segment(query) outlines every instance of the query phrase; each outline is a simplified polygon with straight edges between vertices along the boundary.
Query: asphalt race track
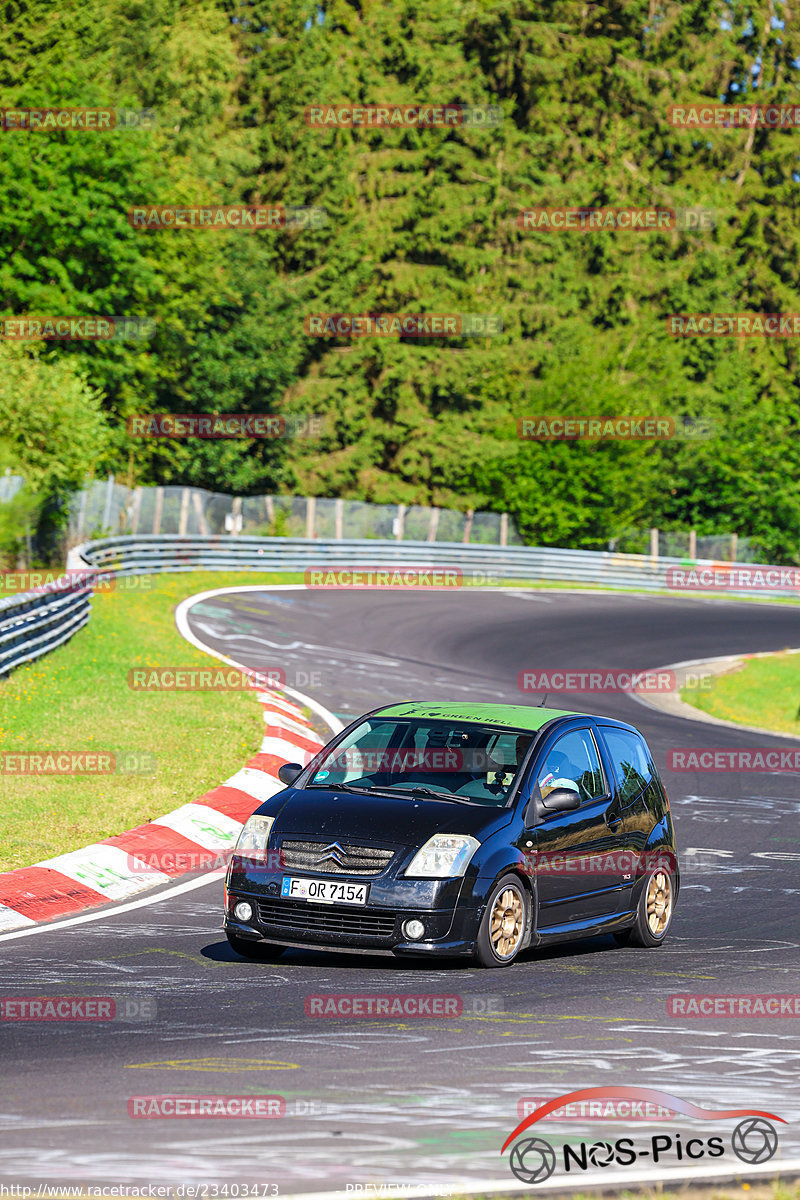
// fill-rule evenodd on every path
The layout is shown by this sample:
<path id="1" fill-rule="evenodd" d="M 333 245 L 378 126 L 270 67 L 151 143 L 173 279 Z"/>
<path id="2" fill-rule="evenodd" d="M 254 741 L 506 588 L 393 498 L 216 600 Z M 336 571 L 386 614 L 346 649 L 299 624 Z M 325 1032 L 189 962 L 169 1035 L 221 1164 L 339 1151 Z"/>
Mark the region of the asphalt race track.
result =
<path id="1" fill-rule="evenodd" d="M 627 695 L 550 695 L 549 705 L 610 714 L 637 724 L 649 739 L 671 799 L 683 869 L 683 885 L 671 936 L 658 951 L 618 948 L 610 937 L 527 955 L 510 970 L 481 971 L 462 964 L 292 951 L 276 964 L 242 962 L 229 951 L 220 926 L 220 876 L 152 903 L 27 936 L 0 937 L 0 994 L 80 994 L 126 998 L 133 1020 L 105 1023 L 3 1022 L 0 1181 L 135 1185 L 245 1184 L 283 1195 L 379 1184 L 466 1187 L 503 1179 L 519 1187 L 499 1147 L 518 1122 L 517 1100 L 614 1083 L 658 1088 L 708 1108 L 761 1108 L 785 1117 L 775 1164 L 800 1156 L 797 1018 L 672 1018 L 664 1003 L 670 993 L 800 994 L 800 776 L 787 773 L 670 773 L 663 768 L 672 747 L 789 747 L 790 741 L 686 721 L 645 707 Z M 385 702 L 406 699 L 521 701 L 516 678 L 521 669 L 649 668 L 682 660 L 800 645 L 800 611 L 789 607 L 728 601 L 546 592 L 329 592 L 290 589 L 243 592 L 202 601 L 190 611 L 191 631 L 215 650 L 256 669 L 285 668 L 287 681 L 345 719 Z M 459 1018 L 384 1020 L 318 1019 L 304 1015 L 307 994 L 370 991 L 462 995 L 466 1012 Z M 127 1098 L 155 1094 L 281 1095 L 287 1115 L 275 1120 L 139 1120 L 128 1117 Z M 734 1122 L 708 1124 L 683 1118 L 671 1123 L 538 1125 L 545 1138 L 593 1141 L 629 1134 L 644 1148 L 653 1134 L 724 1135 L 725 1156 L 714 1161 L 722 1172 L 740 1166 L 729 1145 Z"/>

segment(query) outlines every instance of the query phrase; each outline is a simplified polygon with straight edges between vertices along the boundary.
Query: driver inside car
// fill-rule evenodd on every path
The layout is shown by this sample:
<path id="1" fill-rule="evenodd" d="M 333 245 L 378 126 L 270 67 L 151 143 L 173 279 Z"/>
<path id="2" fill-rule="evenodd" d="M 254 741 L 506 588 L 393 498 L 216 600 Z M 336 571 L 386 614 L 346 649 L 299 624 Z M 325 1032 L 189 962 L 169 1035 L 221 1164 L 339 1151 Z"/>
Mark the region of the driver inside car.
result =
<path id="1" fill-rule="evenodd" d="M 566 754 L 553 749 L 548 755 L 543 768 L 543 772 L 538 781 L 541 798 L 545 799 L 549 793 L 558 788 L 563 788 L 576 792 L 580 797 L 580 789 L 574 778 L 581 773 L 571 764 Z"/>

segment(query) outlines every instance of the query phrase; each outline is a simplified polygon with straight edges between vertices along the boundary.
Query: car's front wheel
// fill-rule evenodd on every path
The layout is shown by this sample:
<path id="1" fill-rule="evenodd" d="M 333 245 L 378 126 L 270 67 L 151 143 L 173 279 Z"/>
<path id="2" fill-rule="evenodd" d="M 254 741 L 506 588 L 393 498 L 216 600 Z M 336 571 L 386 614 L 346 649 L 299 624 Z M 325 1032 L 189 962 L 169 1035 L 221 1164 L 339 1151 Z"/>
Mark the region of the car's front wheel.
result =
<path id="1" fill-rule="evenodd" d="M 631 944 L 643 947 L 655 947 L 662 944 L 670 927 L 674 908 L 675 890 L 675 876 L 671 868 L 665 864 L 659 864 L 648 874 L 643 883 L 636 911 L 634 923 L 630 928 L 614 935 L 619 945 Z"/>
<path id="2" fill-rule="evenodd" d="M 473 954 L 474 962 L 483 967 L 502 967 L 510 965 L 516 958 L 522 946 L 529 916 L 529 899 L 525 888 L 516 875 L 508 874 L 499 880 L 492 890 L 480 924 Z"/>
<path id="3" fill-rule="evenodd" d="M 273 961 L 279 959 L 286 948 L 282 946 L 240 938 L 229 931 L 226 935 L 230 946 L 239 955 L 250 960 L 265 961 Z"/>

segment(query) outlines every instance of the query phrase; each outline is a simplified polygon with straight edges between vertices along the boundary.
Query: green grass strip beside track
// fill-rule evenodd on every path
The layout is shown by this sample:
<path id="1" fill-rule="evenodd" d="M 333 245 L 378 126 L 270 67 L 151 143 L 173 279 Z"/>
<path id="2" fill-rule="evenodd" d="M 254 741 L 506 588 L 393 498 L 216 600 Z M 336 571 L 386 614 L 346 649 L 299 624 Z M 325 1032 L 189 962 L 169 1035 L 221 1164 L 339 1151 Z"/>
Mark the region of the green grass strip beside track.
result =
<path id="1" fill-rule="evenodd" d="M 681 693 L 682 699 L 712 716 L 747 725 L 752 725 L 800 736 L 800 654 L 779 653 L 774 655 L 747 659 L 741 669 L 711 678 L 708 690 L 686 689 Z"/>
<path id="2" fill-rule="evenodd" d="M 258 572 L 214 572 L 138 577 L 148 588 L 123 588 L 93 597 L 91 620 L 73 639 L 50 654 L 13 672 L 0 686 L 0 751 L 27 754 L 47 750 L 110 751 L 117 755 L 148 753 L 155 756 L 155 773 L 95 775 L 0 775 L 0 871 L 27 865 L 122 832 L 192 801 L 230 776 L 258 750 L 264 730 L 262 711 L 252 694 L 229 691 L 133 691 L 128 684 L 128 670 L 138 667 L 213 667 L 217 661 L 192 647 L 179 635 L 174 622 L 175 605 L 191 594 L 216 587 L 295 582 L 300 578 Z"/>
<path id="3" fill-rule="evenodd" d="M 259 748 L 263 727 L 260 709 L 249 694 L 230 691 L 134 692 L 127 684 L 128 671 L 139 666 L 209 667 L 215 661 L 187 644 L 174 627 L 174 607 L 189 595 L 218 587 L 302 583 L 302 574 L 201 571 L 138 577 L 139 584 L 94 596 L 90 623 L 65 645 L 0 682 L 0 751 L 27 754 L 48 751 L 109 751 L 118 756 L 149 753 L 157 759 L 153 773 L 118 773 L 110 775 L 0 775 L 0 871 L 27 865 L 122 832 L 193 800 L 231 775 Z M 800 734 L 800 656 L 780 656 L 749 661 L 743 671 L 715 679 L 711 692 L 689 692 L 683 697 L 714 715 Z M 580 585 L 505 580 L 500 586 L 566 589 Z"/>

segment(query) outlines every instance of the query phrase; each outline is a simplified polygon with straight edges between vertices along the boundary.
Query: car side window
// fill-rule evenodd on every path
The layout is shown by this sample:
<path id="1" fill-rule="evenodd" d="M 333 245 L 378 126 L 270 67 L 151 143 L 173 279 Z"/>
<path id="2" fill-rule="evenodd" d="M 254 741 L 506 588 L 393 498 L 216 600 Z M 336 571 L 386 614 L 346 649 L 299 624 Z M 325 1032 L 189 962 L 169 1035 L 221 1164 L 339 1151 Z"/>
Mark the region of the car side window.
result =
<path id="1" fill-rule="evenodd" d="M 614 727 L 603 727 L 602 731 L 617 773 L 621 789 L 620 798 L 624 802 L 632 799 L 648 787 L 653 778 L 653 772 L 648 751 L 641 738 L 635 733 Z"/>
<path id="2" fill-rule="evenodd" d="M 593 736 L 589 729 L 577 729 L 565 734 L 555 742 L 546 753 L 542 764 L 538 770 L 536 780 L 541 798 L 545 799 L 549 792 L 558 787 L 578 791 L 582 802 L 587 802 L 603 794 L 606 790 L 602 769 Z"/>

